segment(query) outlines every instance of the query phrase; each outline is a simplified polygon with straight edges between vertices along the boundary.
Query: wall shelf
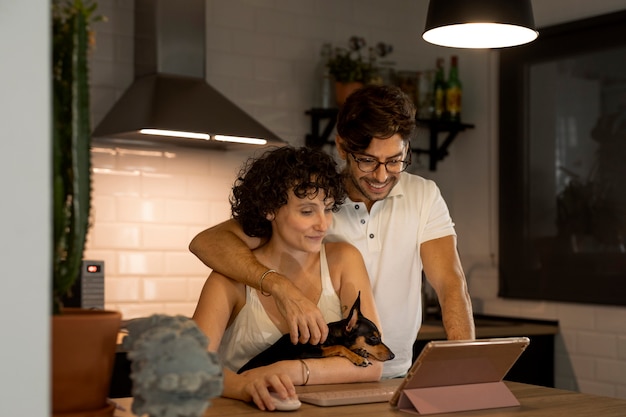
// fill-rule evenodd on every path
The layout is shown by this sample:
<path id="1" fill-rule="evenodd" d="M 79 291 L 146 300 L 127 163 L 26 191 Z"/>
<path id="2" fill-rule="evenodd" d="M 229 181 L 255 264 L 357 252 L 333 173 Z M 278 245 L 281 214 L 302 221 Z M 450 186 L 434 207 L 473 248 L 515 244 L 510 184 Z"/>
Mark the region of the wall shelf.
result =
<path id="1" fill-rule="evenodd" d="M 475 127 L 471 124 L 439 120 L 421 119 L 417 119 L 417 123 L 418 127 L 429 129 L 429 149 L 417 148 L 412 148 L 412 151 L 418 154 L 424 153 L 429 155 L 429 170 L 436 171 L 437 163 L 445 158 L 448 154 L 448 148 L 460 132 Z M 444 140 L 439 145 L 439 134 L 447 134 Z"/>
<path id="2" fill-rule="evenodd" d="M 424 153 L 429 155 L 429 169 L 434 172 L 437 167 L 437 163 L 445 158 L 448 154 L 448 148 L 460 132 L 474 127 L 474 125 L 465 123 L 426 119 L 416 119 L 418 128 L 423 128 L 429 130 L 429 148 L 412 148 L 412 151 L 418 154 Z M 321 148 L 325 145 L 334 145 L 334 140 L 329 140 L 330 135 L 335 127 L 338 110 L 334 108 L 313 108 L 304 112 L 311 117 L 311 126 L 310 133 L 306 135 L 305 142 L 305 146 L 313 148 Z M 440 134 L 447 134 L 443 141 L 439 144 L 439 138 Z M 327 123 L 322 127 L 323 122 Z"/>

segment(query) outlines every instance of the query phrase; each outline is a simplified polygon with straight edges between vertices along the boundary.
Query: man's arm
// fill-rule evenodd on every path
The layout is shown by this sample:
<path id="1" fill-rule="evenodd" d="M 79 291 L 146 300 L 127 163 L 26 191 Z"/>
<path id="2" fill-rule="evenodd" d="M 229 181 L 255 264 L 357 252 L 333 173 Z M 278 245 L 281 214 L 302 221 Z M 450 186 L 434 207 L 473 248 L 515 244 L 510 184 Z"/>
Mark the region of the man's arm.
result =
<path id="1" fill-rule="evenodd" d="M 448 339 L 453 340 L 475 339 L 475 332 L 471 302 L 467 287 L 466 281 L 456 247 L 456 237 L 452 235 L 426 242 L 421 245 L 421 256 L 426 277 L 437 294 L 442 312 L 443 323 Z"/>
<path id="2" fill-rule="evenodd" d="M 258 261 L 251 250 L 261 246 L 264 242 L 259 238 L 253 238 L 245 234 L 237 221 L 231 219 L 203 231 L 193 238 L 188 249 L 210 268 L 232 279 L 272 295 L 276 301 L 276 305 L 288 324 L 292 342 L 319 344 L 325 340 L 328 334 L 328 328 L 321 313 L 315 304 L 308 300 L 297 287 L 293 285 L 289 279 L 277 273 L 266 274 L 261 287 L 260 278 L 270 269 Z"/>

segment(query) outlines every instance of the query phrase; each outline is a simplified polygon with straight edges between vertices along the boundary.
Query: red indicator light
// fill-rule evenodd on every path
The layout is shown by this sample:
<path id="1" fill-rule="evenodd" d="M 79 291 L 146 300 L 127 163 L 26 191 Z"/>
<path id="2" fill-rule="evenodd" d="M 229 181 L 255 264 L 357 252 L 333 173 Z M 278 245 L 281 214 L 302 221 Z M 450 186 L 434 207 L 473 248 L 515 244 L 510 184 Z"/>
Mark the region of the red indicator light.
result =
<path id="1" fill-rule="evenodd" d="M 88 265 L 86 268 L 87 272 L 92 273 L 96 273 L 100 271 L 100 266 L 98 265 Z"/>

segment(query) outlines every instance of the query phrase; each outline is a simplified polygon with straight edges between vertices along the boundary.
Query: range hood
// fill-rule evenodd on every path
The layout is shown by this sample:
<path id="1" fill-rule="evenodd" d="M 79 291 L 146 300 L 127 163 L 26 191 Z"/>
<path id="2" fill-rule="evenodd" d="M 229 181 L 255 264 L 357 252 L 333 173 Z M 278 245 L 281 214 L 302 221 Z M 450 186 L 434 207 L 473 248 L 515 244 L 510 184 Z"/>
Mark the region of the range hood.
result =
<path id="1" fill-rule="evenodd" d="M 135 0 L 135 36 L 134 81 L 93 132 L 93 138 L 98 141 L 149 146 L 157 146 L 167 143 L 179 145 L 227 149 L 249 147 L 251 143 L 283 146 L 285 142 L 208 84 L 205 80 L 205 0 Z M 239 140 L 245 141 L 249 145 L 240 145 Z"/>

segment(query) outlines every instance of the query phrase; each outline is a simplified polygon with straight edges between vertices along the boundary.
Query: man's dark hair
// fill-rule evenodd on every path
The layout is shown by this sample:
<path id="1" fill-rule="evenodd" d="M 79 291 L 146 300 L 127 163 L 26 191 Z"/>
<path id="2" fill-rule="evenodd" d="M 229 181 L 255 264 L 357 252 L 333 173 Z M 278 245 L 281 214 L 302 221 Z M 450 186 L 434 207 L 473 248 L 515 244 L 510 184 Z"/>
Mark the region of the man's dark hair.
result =
<path id="1" fill-rule="evenodd" d="M 250 158 L 241 170 L 233 187 L 230 199 L 232 216 L 241 224 L 244 232 L 249 236 L 270 238 L 272 231 L 271 224 L 265 215 L 274 213 L 282 206 L 287 204 L 289 194 L 292 190 L 298 198 L 315 198 L 319 192 L 324 192 L 326 198 L 335 200 L 331 210 L 336 211 L 346 198 L 342 174 L 337 171 L 337 164 L 330 156 L 322 151 L 303 147 L 299 148 L 286 146 L 267 151 L 258 158 Z"/>
<path id="2" fill-rule="evenodd" d="M 382 86 L 370 85 L 357 90 L 349 96 L 340 110 L 337 121 L 337 133 L 342 138 L 341 145 L 344 151 L 350 153 L 360 153 L 369 147 L 372 138 L 386 139 L 398 133 L 406 141 L 410 140 L 416 125 L 415 118 L 416 110 L 414 104 L 404 92 L 395 86 Z"/>

